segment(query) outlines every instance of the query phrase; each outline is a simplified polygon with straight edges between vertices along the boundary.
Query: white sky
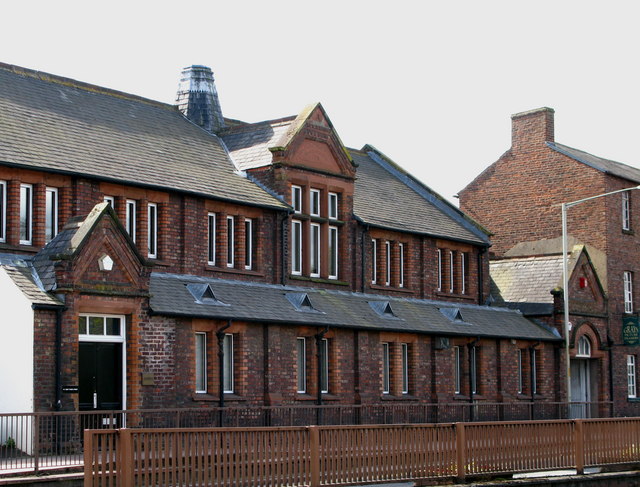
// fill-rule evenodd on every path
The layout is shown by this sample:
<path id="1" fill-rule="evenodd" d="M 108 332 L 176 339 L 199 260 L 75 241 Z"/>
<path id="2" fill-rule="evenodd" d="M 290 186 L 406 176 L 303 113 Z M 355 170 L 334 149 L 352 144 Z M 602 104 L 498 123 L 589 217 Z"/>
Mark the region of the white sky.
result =
<path id="1" fill-rule="evenodd" d="M 358 148 L 369 142 L 445 197 L 450 198 L 510 147 L 511 114 L 545 105 L 556 109 L 556 141 L 634 166 L 640 165 L 637 138 L 640 112 L 637 7 L 634 1 L 511 0 L 433 1 L 324 0 L 319 2 L 273 0 L 253 1 L 135 1 L 31 1 L 5 0 L 0 2 L 0 62 L 19 65 L 163 101 L 173 103 L 182 67 L 199 63 L 213 68 L 224 116 L 254 122 L 296 114 L 309 103 L 321 101 L 345 145 Z"/>

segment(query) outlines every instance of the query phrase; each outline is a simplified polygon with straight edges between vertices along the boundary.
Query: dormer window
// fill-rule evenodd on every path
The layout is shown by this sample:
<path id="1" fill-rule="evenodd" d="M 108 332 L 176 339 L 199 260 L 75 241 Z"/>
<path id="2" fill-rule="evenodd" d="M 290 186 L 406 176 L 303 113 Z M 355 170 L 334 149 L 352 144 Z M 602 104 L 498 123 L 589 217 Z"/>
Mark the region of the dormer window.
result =
<path id="1" fill-rule="evenodd" d="M 464 321 L 460 311 L 458 308 L 440 308 L 439 311 L 446 317 L 451 321 L 463 323 Z"/>
<path id="2" fill-rule="evenodd" d="M 294 307 L 297 311 L 306 312 L 322 313 L 313 307 L 309 297 L 306 293 L 286 293 L 285 296 L 287 299 Z"/>
<path id="3" fill-rule="evenodd" d="M 368 303 L 373 310 L 381 317 L 386 318 L 397 318 L 392 309 L 389 301 L 369 301 Z"/>
<path id="4" fill-rule="evenodd" d="M 186 285 L 187 289 L 191 294 L 194 298 L 196 303 L 201 304 L 221 306 L 228 306 L 216 297 L 210 284 L 202 283 L 190 283 Z"/>

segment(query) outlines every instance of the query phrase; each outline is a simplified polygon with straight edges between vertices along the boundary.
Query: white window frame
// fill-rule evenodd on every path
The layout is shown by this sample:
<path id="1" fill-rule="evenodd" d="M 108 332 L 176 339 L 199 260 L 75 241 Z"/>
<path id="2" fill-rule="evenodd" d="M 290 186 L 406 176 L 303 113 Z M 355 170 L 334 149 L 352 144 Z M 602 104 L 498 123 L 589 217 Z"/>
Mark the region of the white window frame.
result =
<path id="1" fill-rule="evenodd" d="M 382 394 L 390 394 L 390 364 L 389 347 L 389 343 L 384 342 L 386 343 L 382 343 Z"/>
<path id="2" fill-rule="evenodd" d="M 302 260 L 303 256 L 302 237 L 302 222 L 298 220 L 292 220 L 291 243 L 291 273 L 294 275 L 302 275 Z"/>
<path id="3" fill-rule="evenodd" d="M 291 188 L 291 204 L 294 210 L 294 213 L 298 214 L 302 213 L 302 186 L 292 185 Z"/>
<path id="4" fill-rule="evenodd" d="M 372 284 L 376 284 L 377 280 L 377 239 L 372 239 L 372 278 L 371 282 Z"/>
<path id="5" fill-rule="evenodd" d="M 627 355 L 627 378 L 628 394 L 628 398 L 632 399 L 637 398 L 637 393 L 636 370 L 636 355 Z"/>
<path id="6" fill-rule="evenodd" d="M 457 346 L 453 346 L 454 362 L 454 368 L 453 366 L 454 374 L 454 394 L 461 394 L 462 376 L 462 362 L 461 347 Z"/>
<path id="7" fill-rule="evenodd" d="M 233 268 L 235 264 L 235 217 L 231 215 L 227 215 L 226 219 L 227 225 L 227 246 L 226 267 Z"/>
<path id="8" fill-rule="evenodd" d="M 253 262 L 252 258 L 253 254 L 253 220 L 250 218 L 245 218 L 245 225 L 244 223 L 245 231 L 245 263 L 244 268 L 247 270 L 251 270 L 253 267 Z"/>
<path id="9" fill-rule="evenodd" d="M 385 285 L 388 286 L 391 284 L 391 244 L 389 241 L 385 241 L 385 255 L 386 259 L 385 278 Z"/>
<path id="10" fill-rule="evenodd" d="M 126 219 L 125 221 L 126 229 L 134 244 L 136 240 L 136 221 L 137 201 L 128 199 L 126 201 Z"/>
<path id="11" fill-rule="evenodd" d="M 195 393 L 207 393 L 207 332 L 195 332 L 195 369 L 196 373 L 195 380 Z M 199 375 L 201 378 L 201 383 L 199 388 L 198 379 Z"/>
<path id="12" fill-rule="evenodd" d="M 0 181 L 0 242 L 6 242 L 6 186 L 7 188 L 6 181 Z"/>
<path id="13" fill-rule="evenodd" d="M 106 194 L 103 198 L 103 202 L 109 203 L 112 209 L 115 209 L 115 197 L 107 195 Z"/>
<path id="14" fill-rule="evenodd" d="M 530 350 L 530 362 L 531 384 L 531 388 L 532 398 L 537 392 L 537 364 L 536 351 L 533 347 Z"/>
<path id="15" fill-rule="evenodd" d="M 223 385 L 223 393 L 234 393 L 234 338 L 232 334 L 225 334 L 223 340 L 223 369 L 222 373 Z"/>
<path id="16" fill-rule="evenodd" d="M 478 382 L 477 351 L 477 347 L 473 345 L 470 349 L 470 370 L 471 394 L 478 394 Z"/>
<path id="17" fill-rule="evenodd" d="M 321 192 L 319 189 L 315 189 L 311 188 L 310 190 L 309 209 L 309 214 L 312 216 L 320 216 L 321 200 Z"/>
<path id="18" fill-rule="evenodd" d="M 207 254 L 207 261 L 208 265 L 215 266 L 216 264 L 216 217 L 217 217 L 216 213 L 209 212 L 207 216 L 208 222 L 208 231 Z"/>
<path id="19" fill-rule="evenodd" d="M 455 288 L 454 286 L 455 282 L 454 277 L 454 253 L 453 251 L 449 251 L 449 293 L 453 293 Z"/>
<path id="20" fill-rule="evenodd" d="M 338 269 L 339 261 L 339 233 L 338 228 L 333 226 L 329 226 L 328 239 L 328 256 L 329 260 L 328 279 L 337 279 L 339 273 Z"/>
<path id="21" fill-rule="evenodd" d="M 628 191 L 621 192 L 622 204 L 622 230 L 630 230 L 631 226 L 630 213 L 630 196 Z"/>
<path id="22" fill-rule="evenodd" d="M 321 393 L 325 394 L 329 393 L 329 344 L 328 339 L 322 337 L 321 341 L 320 360 L 321 373 L 320 375 L 321 383 L 319 384 Z"/>
<path id="23" fill-rule="evenodd" d="M 332 220 L 338 220 L 338 194 L 333 192 L 328 192 L 328 218 Z"/>
<path id="24" fill-rule="evenodd" d="M 517 364 L 518 384 L 518 388 L 517 393 L 522 394 L 524 390 L 524 377 L 523 375 L 524 371 L 523 364 L 522 349 L 517 349 Z"/>
<path id="25" fill-rule="evenodd" d="M 633 276 L 632 272 L 628 271 L 624 271 L 623 275 L 624 293 L 624 313 L 633 313 L 634 306 L 633 305 Z"/>
<path id="26" fill-rule="evenodd" d="M 409 394 L 409 355 L 408 350 L 409 348 L 407 343 L 401 343 L 401 347 L 402 381 L 402 394 Z"/>
<path id="27" fill-rule="evenodd" d="M 158 205 L 155 203 L 148 203 L 147 214 L 147 226 L 148 248 L 148 258 L 158 258 Z"/>
<path id="28" fill-rule="evenodd" d="M 399 256 L 399 278 L 398 287 L 403 288 L 405 283 L 404 282 L 404 275 L 405 271 L 404 266 L 404 246 L 403 242 L 398 244 Z"/>
<path id="29" fill-rule="evenodd" d="M 310 228 L 309 248 L 310 256 L 309 265 L 310 263 L 309 272 L 311 277 L 320 277 L 321 265 L 321 236 L 320 225 L 315 223 L 310 223 Z"/>
<path id="30" fill-rule="evenodd" d="M 50 242 L 57 235 L 58 231 L 58 189 L 53 187 L 46 187 L 45 200 L 45 242 Z"/>
<path id="31" fill-rule="evenodd" d="M 578 340 L 577 345 L 576 357 L 585 358 L 591 358 L 591 342 L 586 335 L 582 335 Z"/>
<path id="32" fill-rule="evenodd" d="M 466 268 L 467 252 L 462 252 L 460 261 L 461 269 L 460 267 L 461 273 L 461 294 L 466 294 L 467 291 L 466 286 L 466 278 L 465 280 L 467 270 Z"/>
<path id="33" fill-rule="evenodd" d="M 307 380 L 306 357 L 306 339 L 303 337 L 297 337 L 296 341 L 297 355 L 296 359 L 297 361 L 297 393 L 302 394 L 307 393 Z"/>
<path id="34" fill-rule="evenodd" d="M 33 186 L 30 184 L 20 184 L 20 239 L 19 243 L 23 245 L 31 245 L 33 236 Z"/>
<path id="35" fill-rule="evenodd" d="M 437 280 L 438 278 L 437 287 L 437 291 L 441 292 L 442 290 L 442 280 L 443 282 L 442 276 L 443 278 L 442 271 L 442 251 L 441 249 L 437 249 L 437 267 L 438 275 Z"/>

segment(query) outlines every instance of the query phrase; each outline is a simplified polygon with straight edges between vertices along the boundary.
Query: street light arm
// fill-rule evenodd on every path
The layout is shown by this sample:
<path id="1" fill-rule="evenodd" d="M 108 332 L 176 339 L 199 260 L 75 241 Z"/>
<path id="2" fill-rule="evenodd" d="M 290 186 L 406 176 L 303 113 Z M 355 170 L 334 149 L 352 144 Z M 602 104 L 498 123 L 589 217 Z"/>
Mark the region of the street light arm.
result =
<path id="1" fill-rule="evenodd" d="M 617 190 L 606 193 L 593 196 L 570 202 L 562 204 L 567 208 L 569 208 L 584 202 L 588 201 L 602 197 L 627 191 L 636 190 L 640 189 L 640 185 L 636 186 Z"/>

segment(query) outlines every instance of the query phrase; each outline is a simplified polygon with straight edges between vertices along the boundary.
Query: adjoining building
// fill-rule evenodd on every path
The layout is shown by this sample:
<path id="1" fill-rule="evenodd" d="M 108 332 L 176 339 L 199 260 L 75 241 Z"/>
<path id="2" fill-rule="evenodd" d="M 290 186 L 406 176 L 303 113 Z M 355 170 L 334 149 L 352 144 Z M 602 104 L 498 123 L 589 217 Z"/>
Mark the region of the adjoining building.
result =
<path id="1" fill-rule="evenodd" d="M 0 301 L 4 310 L 0 328 L 0 411 L 97 410 L 235 405 L 419 403 L 562 401 L 562 340 L 552 324 L 531 321 L 517 310 L 484 305 L 489 297 L 489 237 L 486 231 L 370 144 L 356 151 L 344 146 L 323 107 L 318 103 L 293 116 L 254 124 L 223 118 L 210 69 L 198 65 L 185 69 L 175 106 L 15 66 L 0 64 Z"/>

